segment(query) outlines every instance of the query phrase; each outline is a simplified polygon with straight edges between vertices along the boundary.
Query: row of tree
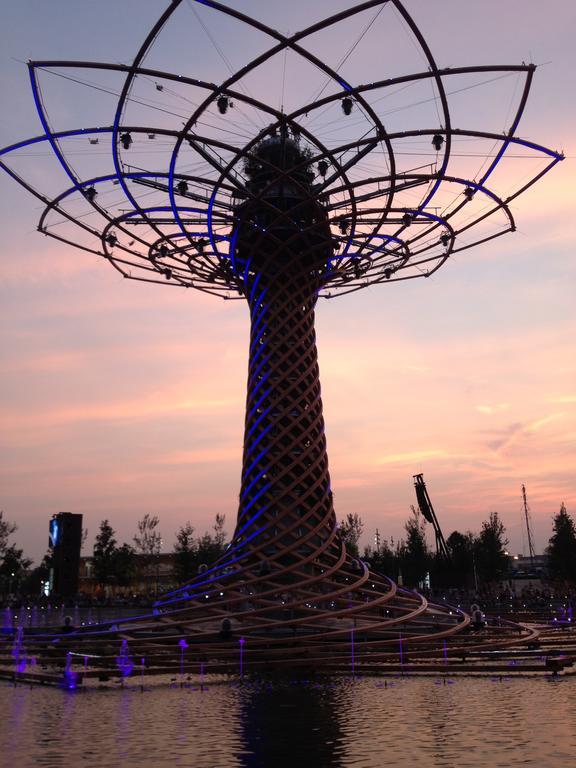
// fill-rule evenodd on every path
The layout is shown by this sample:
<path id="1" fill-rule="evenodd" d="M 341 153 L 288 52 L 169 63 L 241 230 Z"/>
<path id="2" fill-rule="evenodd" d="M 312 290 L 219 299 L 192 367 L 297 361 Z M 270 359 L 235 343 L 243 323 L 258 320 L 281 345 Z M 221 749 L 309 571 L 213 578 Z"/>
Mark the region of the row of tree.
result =
<path id="1" fill-rule="evenodd" d="M 4 592 L 10 592 L 19 582 L 21 577 L 27 570 L 32 563 L 32 561 L 24 555 L 23 550 L 18 548 L 15 543 L 9 543 L 9 539 L 17 529 L 17 525 L 5 519 L 3 511 L 0 511 L 0 580 L 4 586 Z"/>
<path id="2" fill-rule="evenodd" d="M 553 533 L 546 551 L 548 556 L 548 570 L 552 577 L 561 582 L 570 582 L 576 584 L 576 524 L 567 511 L 563 502 L 559 512 L 554 518 Z"/>
<path id="3" fill-rule="evenodd" d="M 155 515 L 146 514 L 137 524 L 137 530 L 130 543 L 118 544 L 115 531 L 107 518 L 101 522 L 94 542 L 92 554 L 92 566 L 94 577 L 99 585 L 125 587 L 132 585 L 136 577 L 143 575 L 149 591 L 157 572 L 163 542 L 159 529 L 159 518 Z M 48 580 L 51 564 L 51 553 L 47 553 L 38 567 L 29 571 L 32 561 L 9 539 L 17 530 L 16 524 L 5 519 L 4 513 L 0 510 L 0 594 L 19 593 L 29 595 L 40 595 L 42 581 Z M 173 549 L 174 557 L 173 578 L 179 583 L 189 580 L 195 575 L 202 564 L 210 565 L 219 558 L 226 548 L 225 516 L 217 514 L 212 530 L 196 537 L 195 529 L 189 521 L 178 529 Z M 83 531 L 83 544 L 87 532 Z"/>
<path id="4" fill-rule="evenodd" d="M 509 575 L 511 562 L 507 547 L 506 530 L 496 511 L 490 514 L 488 520 L 483 522 L 479 533 L 453 531 L 448 537 L 446 543 L 449 555 L 449 560 L 430 551 L 426 537 L 426 523 L 420 512 L 412 508 L 412 513 L 405 525 L 405 537 L 397 542 L 385 540 L 376 548 L 366 547 L 362 556 L 373 568 L 409 586 L 421 585 L 429 574 L 433 587 L 444 587 L 477 588 L 481 584 L 490 584 L 501 581 Z M 553 532 L 546 550 L 548 577 L 552 582 L 576 584 L 576 526 L 563 503 L 553 522 Z M 361 518 L 356 514 L 349 514 L 340 526 L 340 534 L 353 554 L 358 555 L 359 542 L 364 528 Z"/>
<path id="5" fill-rule="evenodd" d="M 137 570 L 143 571 L 149 588 L 158 564 L 158 558 L 161 553 L 162 539 L 158 529 L 159 517 L 147 514 L 137 523 L 137 532 L 133 538 L 133 545 L 125 543 L 118 547 L 115 531 L 106 519 L 102 521 L 94 544 L 92 562 L 93 573 L 98 585 L 108 585 L 129 586 L 136 574 Z M 195 529 L 188 520 L 177 532 L 173 549 L 174 555 L 173 577 L 179 584 L 191 579 L 198 571 L 201 565 L 209 565 L 216 561 L 224 552 L 226 544 L 226 535 L 224 530 L 225 516 L 217 514 L 212 532 L 206 532 L 200 536 L 195 536 Z"/>
<path id="6" fill-rule="evenodd" d="M 450 561 L 431 552 L 426 539 L 426 522 L 420 513 L 412 507 L 412 513 L 405 524 L 405 537 L 397 541 L 385 540 L 376 547 L 365 547 L 362 557 L 375 569 L 409 586 L 421 585 L 429 574 L 433 586 L 471 588 L 500 581 L 509 574 L 510 564 L 505 527 L 495 511 L 483 522 L 479 533 L 453 531 L 446 541 Z M 114 530 L 107 519 L 101 522 L 94 544 L 92 556 L 93 573 L 98 584 L 126 587 L 132 583 L 137 573 L 144 573 L 148 588 L 154 576 L 162 546 L 158 516 L 146 514 L 137 524 L 137 530 L 130 543 L 118 544 Z M 212 530 L 199 536 L 189 520 L 178 529 L 173 547 L 173 578 L 178 583 L 184 583 L 197 574 L 200 566 L 213 564 L 226 549 L 225 516 L 217 514 Z M 16 587 L 26 594 L 39 594 L 41 581 L 48 578 L 50 559 L 49 553 L 38 568 L 28 571 L 31 562 L 16 545 L 8 541 L 18 526 L 6 520 L 0 510 L 0 578 L 4 592 L 16 591 Z M 553 532 L 547 548 L 549 577 L 551 581 L 576 584 L 576 525 L 563 503 L 553 522 Z M 338 531 L 351 553 L 357 556 L 364 525 L 359 515 L 350 513 L 341 524 Z"/>

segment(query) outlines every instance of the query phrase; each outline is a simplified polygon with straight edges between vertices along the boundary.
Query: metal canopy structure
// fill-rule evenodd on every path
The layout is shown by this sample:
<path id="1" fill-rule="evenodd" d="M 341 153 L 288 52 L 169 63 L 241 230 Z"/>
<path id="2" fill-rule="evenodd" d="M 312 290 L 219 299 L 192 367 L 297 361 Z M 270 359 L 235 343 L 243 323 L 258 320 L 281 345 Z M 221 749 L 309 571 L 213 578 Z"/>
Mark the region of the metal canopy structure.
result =
<path id="1" fill-rule="evenodd" d="M 377 660 L 402 641 L 417 647 L 460 634 L 470 621 L 464 612 L 430 604 L 424 597 L 400 587 L 347 552 L 336 523 L 329 477 L 313 316 L 318 298 L 331 298 L 370 286 L 433 275 L 450 257 L 516 229 L 510 204 L 563 158 L 561 154 L 520 137 L 517 133 L 535 71 L 534 65 L 439 68 L 418 27 L 399 0 L 371 0 L 336 14 L 293 35 L 285 35 L 232 8 L 207 0 L 187 4 L 174 0 L 159 18 L 130 64 L 78 61 L 29 62 L 32 93 L 44 133 L 0 150 L 1 167 L 46 205 L 37 226 L 41 233 L 105 259 L 126 278 L 203 291 L 227 299 L 246 299 L 251 313 L 250 359 L 241 493 L 236 532 L 225 556 L 191 583 L 158 601 L 154 615 L 74 635 L 79 643 L 106 644 L 115 633 L 169 652 L 184 635 L 198 658 L 216 658 L 221 667 L 234 657 L 238 634 L 253 665 L 333 664 L 351 652 Z M 262 51 L 218 84 L 145 65 L 166 28 L 183 7 L 204 7 L 269 41 Z M 370 82 L 351 82 L 313 50 L 315 40 L 366 13 L 370 21 L 341 63 L 353 52 L 376 17 L 387 8 L 396 14 L 423 62 L 421 70 L 386 78 L 367 71 Z M 97 124 L 57 130 L 50 121 L 40 82 L 49 75 L 115 95 L 114 108 Z M 517 101 L 503 132 L 453 124 L 450 95 L 511 76 L 516 77 Z M 288 108 L 271 92 L 268 100 L 250 94 L 255 76 L 287 53 L 323 77 L 318 93 Z M 47 147 L 64 173 L 65 185 L 56 194 L 40 191 L 11 161 Z M 390 127 L 387 117 L 407 107 L 393 105 L 399 94 L 428 87 L 429 120 L 425 124 Z M 511 158 L 539 162 L 512 190 L 500 192 L 499 167 Z M 185 116 L 152 97 L 169 93 L 185 105 Z M 90 158 L 82 175 L 74 168 L 79 145 Z M 109 149 L 100 173 L 96 169 L 103 146 Z M 414 167 L 414 155 L 428 155 Z M 147 152 L 153 141 L 158 153 Z"/>

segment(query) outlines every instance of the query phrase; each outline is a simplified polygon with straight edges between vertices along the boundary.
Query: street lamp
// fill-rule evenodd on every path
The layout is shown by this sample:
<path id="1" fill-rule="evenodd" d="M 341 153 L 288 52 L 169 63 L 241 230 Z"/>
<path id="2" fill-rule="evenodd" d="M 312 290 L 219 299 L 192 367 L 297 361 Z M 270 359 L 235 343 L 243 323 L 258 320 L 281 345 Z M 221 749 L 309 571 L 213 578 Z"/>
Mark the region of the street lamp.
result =
<path id="1" fill-rule="evenodd" d="M 163 544 L 163 541 L 160 537 L 159 545 L 158 549 L 156 553 L 156 586 L 155 593 L 158 597 L 159 587 L 159 579 L 160 561 L 162 548 Z"/>
<path id="2" fill-rule="evenodd" d="M 479 592 L 478 591 L 478 581 L 476 564 L 476 560 L 475 555 L 474 548 L 473 546 L 471 550 L 472 556 L 473 572 L 475 593 Z"/>

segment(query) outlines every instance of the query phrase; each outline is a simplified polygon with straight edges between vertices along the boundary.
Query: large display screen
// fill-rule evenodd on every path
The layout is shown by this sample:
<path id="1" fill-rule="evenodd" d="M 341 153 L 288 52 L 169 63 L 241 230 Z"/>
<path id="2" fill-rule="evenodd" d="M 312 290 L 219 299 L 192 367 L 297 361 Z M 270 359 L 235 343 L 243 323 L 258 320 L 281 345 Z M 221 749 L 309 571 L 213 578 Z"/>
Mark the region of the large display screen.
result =
<path id="1" fill-rule="evenodd" d="M 58 544 L 59 536 L 59 524 L 57 518 L 52 518 L 49 525 L 49 544 L 50 548 L 54 548 Z"/>

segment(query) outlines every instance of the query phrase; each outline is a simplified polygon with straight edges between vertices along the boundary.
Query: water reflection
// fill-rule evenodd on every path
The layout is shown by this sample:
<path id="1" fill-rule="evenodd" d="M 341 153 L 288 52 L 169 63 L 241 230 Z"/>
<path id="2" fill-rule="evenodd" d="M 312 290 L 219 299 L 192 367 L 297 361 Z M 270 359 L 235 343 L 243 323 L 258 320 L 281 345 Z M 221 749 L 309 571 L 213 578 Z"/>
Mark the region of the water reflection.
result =
<path id="1" fill-rule="evenodd" d="M 240 701 L 240 724 L 243 749 L 239 755 L 240 765 L 250 768 L 258 766 L 276 766 L 280 768 L 299 766 L 322 766 L 326 768 L 340 768 L 345 765 L 345 750 L 340 717 L 350 703 L 346 685 L 303 680 L 282 681 L 274 680 L 247 687 L 242 690 Z"/>
<path id="2" fill-rule="evenodd" d="M 0 756 L 13 768 L 60 768 L 74 764 L 86 768 L 266 768 L 381 768 L 382 764 L 403 768 L 479 768 L 564 768 L 573 764 L 576 751 L 576 677 L 551 682 L 542 678 L 489 679 L 455 678 L 452 683 L 431 679 L 335 679 L 239 681 L 222 677 L 208 677 L 202 691 L 197 680 L 181 687 L 179 679 L 170 687 L 151 687 L 141 694 L 138 678 L 128 678 L 125 689 L 81 692 L 0 684 Z"/>

